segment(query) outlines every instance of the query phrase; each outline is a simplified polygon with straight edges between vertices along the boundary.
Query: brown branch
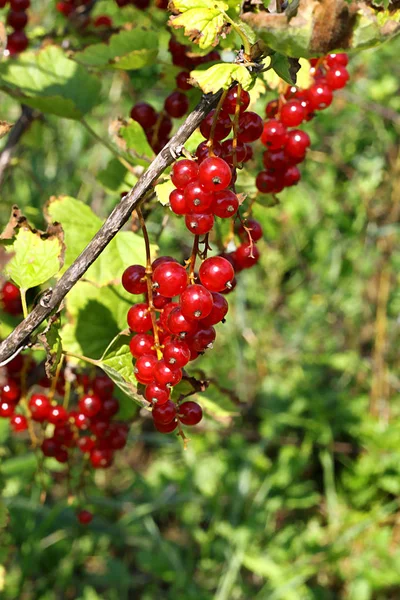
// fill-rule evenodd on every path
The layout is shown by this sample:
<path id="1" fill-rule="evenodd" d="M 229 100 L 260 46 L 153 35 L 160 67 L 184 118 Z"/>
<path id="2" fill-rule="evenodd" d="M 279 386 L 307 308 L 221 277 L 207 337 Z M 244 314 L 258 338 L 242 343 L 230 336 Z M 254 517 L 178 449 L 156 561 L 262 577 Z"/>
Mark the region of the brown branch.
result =
<path id="1" fill-rule="evenodd" d="M 81 278 L 130 217 L 131 212 L 143 202 L 146 194 L 163 172 L 174 160 L 174 156 L 180 152 L 183 145 L 199 125 L 203 119 L 217 103 L 222 92 L 216 94 L 204 96 L 199 104 L 187 118 L 174 136 L 156 157 L 152 163 L 139 179 L 136 184 L 114 209 L 101 228 L 71 266 L 67 270 L 60 279 L 55 287 L 46 291 L 42 296 L 38 304 L 31 312 L 0 345 L 0 363 L 6 360 L 21 347 L 27 345 L 31 335 L 36 329 L 58 306 L 66 295 Z"/>
<path id="2" fill-rule="evenodd" d="M 13 127 L 10 132 L 5 146 L 3 150 L 0 154 L 0 187 L 4 178 L 5 172 L 8 167 L 15 149 L 19 141 L 32 122 L 38 115 L 37 111 L 27 106 L 22 105 L 22 113 Z"/>

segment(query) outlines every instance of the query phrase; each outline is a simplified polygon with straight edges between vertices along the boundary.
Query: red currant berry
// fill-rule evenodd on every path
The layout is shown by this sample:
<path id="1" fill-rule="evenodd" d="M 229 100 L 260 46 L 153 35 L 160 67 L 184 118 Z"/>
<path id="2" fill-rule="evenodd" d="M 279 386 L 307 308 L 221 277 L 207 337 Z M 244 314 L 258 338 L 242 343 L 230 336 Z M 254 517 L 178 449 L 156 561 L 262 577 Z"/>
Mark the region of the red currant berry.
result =
<path id="1" fill-rule="evenodd" d="M 236 156 L 236 164 L 239 164 L 245 162 L 247 155 L 247 149 L 246 144 L 238 140 L 237 141 L 236 148 L 234 148 L 233 139 L 229 139 L 224 141 L 221 145 L 222 151 L 222 157 L 231 167 L 234 162 L 234 156 Z"/>
<path id="2" fill-rule="evenodd" d="M 13 359 L 7 363 L 6 367 L 7 373 L 12 375 L 19 374 L 21 371 L 24 365 L 24 357 L 20 354 L 19 354 Z"/>
<path id="3" fill-rule="evenodd" d="M 250 103 L 250 96 L 248 92 L 242 89 L 238 97 L 238 86 L 235 86 L 228 91 L 223 104 L 223 110 L 227 113 L 233 115 L 235 114 L 237 104 L 239 103 L 240 108 L 240 112 L 244 112 L 248 107 Z"/>
<path id="4" fill-rule="evenodd" d="M 259 222 L 252 218 L 248 218 L 245 225 L 247 229 L 245 229 L 243 224 L 239 227 L 238 232 L 239 237 L 244 241 L 248 241 L 248 236 L 250 235 L 253 242 L 259 241 L 263 237 L 263 233 L 261 225 Z"/>
<path id="5" fill-rule="evenodd" d="M 30 399 L 28 404 L 31 414 L 33 420 L 40 422 L 42 422 L 48 419 L 51 407 L 50 402 L 47 396 L 40 394 L 33 394 Z"/>
<path id="6" fill-rule="evenodd" d="M 0 392 L 1 400 L 7 402 L 14 404 L 18 402 L 21 396 L 21 391 L 17 383 L 13 379 L 8 379 L 4 385 L 0 387 Z"/>
<path id="7" fill-rule="evenodd" d="M 279 173 L 285 171 L 288 165 L 289 159 L 285 154 L 283 150 L 273 152 L 267 151 L 263 153 L 263 163 L 266 169 L 272 174 Z"/>
<path id="8" fill-rule="evenodd" d="M 147 285 L 145 277 L 145 267 L 141 265 L 130 265 L 124 272 L 122 276 L 122 284 L 125 290 L 132 294 L 141 294 L 145 293 L 147 289 Z"/>
<path id="9" fill-rule="evenodd" d="M 246 143 L 253 142 L 259 139 L 263 132 L 263 120 L 258 114 L 253 112 L 248 111 L 239 116 L 238 133 L 237 137 L 238 141 L 244 142 Z"/>
<path id="10" fill-rule="evenodd" d="M 302 160 L 305 156 L 306 151 L 310 144 L 310 139 L 307 133 L 301 130 L 295 130 L 291 130 L 288 134 L 287 142 L 284 151 L 286 156 L 290 158 L 298 159 Z"/>
<path id="11" fill-rule="evenodd" d="M 106 419 L 111 419 L 118 412 L 119 408 L 119 402 L 116 398 L 112 397 L 103 400 L 101 409 L 99 413 L 99 416 Z"/>
<path id="12" fill-rule="evenodd" d="M 104 438 L 108 431 L 110 426 L 110 423 L 108 419 L 103 419 L 103 418 L 99 416 L 100 417 L 95 417 L 92 421 L 90 426 L 90 430 L 98 439 L 99 440 Z"/>
<path id="13" fill-rule="evenodd" d="M 152 106 L 143 102 L 141 102 L 133 106 L 130 114 L 131 118 L 139 123 L 146 131 L 155 125 L 157 121 L 157 114 Z"/>
<path id="14" fill-rule="evenodd" d="M 154 378 L 157 383 L 162 386 L 173 385 L 175 384 L 176 376 L 174 372 L 179 371 L 179 369 L 174 369 L 171 367 L 163 360 L 158 361 L 154 368 Z"/>
<path id="15" fill-rule="evenodd" d="M 286 128 L 280 121 L 273 119 L 265 122 L 263 131 L 261 137 L 261 142 L 271 150 L 278 150 L 284 146 L 286 142 L 287 136 L 287 132 Z"/>
<path id="16" fill-rule="evenodd" d="M 279 108 L 279 101 L 277 100 L 271 100 L 267 105 L 265 110 L 266 116 L 269 119 L 273 119 L 278 114 Z"/>
<path id="17" fill-rule="evenodd" d="M 153 293 L 153 304 L 156 310 L 162 310 L 166 304 L 168 304 L 171 300 L 171 298 L 166 297 L 162 295 L 155 291 Z"/>
<path id="18" fill-rule="evenodd" d="M 349 79 L 349 74 L 346 68 L 341 66 L 337 66 L 339 67 L 334 68 L 327 73 L 326 77 L 327 85 L 333 90 L 341 89 L 345 87 Z"/>
<path id="19" fill-rule="evenodd" d="M 168 297 L 173 297 L 179 295 L 184 290 L 187 285 L 187 279 L 188 281 L 187 273 L 184 267 L 178 263 L 174 262 L 170 262 L 168 263 L 164 263 L 156 267 L 153 273 L 153 285 L 161 295 Z"/>
<path id="20" fill-rule="evenodd" d="M 200 405 L 193 401 L 187 401 L 180 405 L 178 411 L 178 417 L 181 422 L 185 425 L 189 426 L 193 426 L 199 423 L 202 419 L 203 413 Z"/>
<path id="21" fill-rule="evenodd" d="M 212 192 L 206 191 L 202 185 L 197 181 L 193 181 L 187 185 L 184 191 L 184 195 L 186 208 L 186 211 L 191 214 L 202 214 L 208 212 L 213 202 L 214 198 Z"/>
<path id="22" fill-rule="evenodd" d="M 190 358 L 190 350 L 188 346 L 184 341 L 180 340 L 173 340 L 165 344 L 164 348 L 163 353 L 164 360 L 169 367 L 174 370 L 185 366 L 189 362 Z"/>
<path id="23" fill-rule="evenodd" d="M 155 341 L 153 336 L 149 334 L 136 334 L 131 340 L 129 345 L 131 353 L 136 359 L 145 354 L 152 355 L 156 356 L 156 350 L 154 349 L 154 345 Z"/>
<path id="24" fill-rule="evenodd" d="M 328 67 L 332 68 L 336 68 L 339 66 L 346 67 L 348 64 L 348 55 L 344 53 L 332 53 L 327 56 L 326 60 Z"/>
<path id="25" fill-rule="evenodd" d="M 56 405 L 58 406 L 52 406 L 50 409 L 48 417 L 48 421 L 53 424 L 56 425 L 61 425 L 65 423 L 68 419 L 68 414 L 64 407 L 62 406 Z"/>
<path id="26" fill-rule="evenodd" d="M 28 20 L 28 16 L 26 12 L 22 11 L 15 11 L 11 10 L 7 16 L 7 24 L 15 30 L 17 31 L 22 30 L 26 27 Z"/>
<path id="27" fill-rule="evenodd" d="M 154 379 L 154 370 L 157 363 L 157 358 L 153 355 L 142 355 L 137 359 L 134 371 L 136 378 L 142 383 L 151 383 Z"/>
<path id="28" fill-rule="evenodd" d="M 176 188 L 184 189 L 188 184 L 196 179 L 198 175 L 198 165 L 192 160 L 184 159 L 177 162 L 175 162 L 172 168 L 171 179 Z"/>
<path id="29" fill-rule="evenodd" d="M 192 84 L 188 83 L 189 76 L 190 78 L 190 73 L 186 71 L 182 71 L 176 75 L 176 84 L 179 89 L 182 90 L 186 91 L 192 88 Z"/>
<path id="30" fill-rule="evenodd" d="M 260 254 L 258 249 L 255 244 L 247 244 L 243 243 L 245 244 L 240 245 L 235 252 L 235 259 L 241 268 L 241 269 L 245 269 L 250 268 L 256 264 L 260 258 Z"/>
<path id="31" fill-rule="evenodd" d="M 214 201 L 212 207 L 212 211 L 215 216 L 222 218 L 227 218 L 231 217 L 235 215 L 239 207 L 239 202 L 236 195 L 230 190 L 223 190 L 214 194 Z"/>
<path id="32" fill-rule="evenodd" d="M 154 422 L 162 425 L 166 425 L 170 423 L 175 419 L 177 412 L 176 405 L 171 401 L 167 401 L 166 403 L 159 405 L 158 403 L 153 409 L 152 414 Z"/>
<path id="33" fill-rule="evenodd" d="M 168 328 L 171 333 L 183 337 L 192 335 L 197 331 L 198 327 L 196 323 L 192 320 L 185 317 L 182 313 L 182 309 L 179 306 L 171 311 L 168 317 Z"/>
<path id="34" fill-rule="evenodd" d="M 163 330 L 164 330 L 168 333 L 171 333 L 168 327 L 168 319 L 170 314 L 175 308 L 179 307 L 179 304 L 175 302 L 169 302 L 164 308 L 160 316 L 160 323 L 159 323 Z"/>
<path id="35" fill-rule="evenodd" d="M 151 329 L 152 324 L 151 315 L 147 304 L 142 303 L 138 303 L 130 308 L 128 312 L 127 319 L 128 325 L 132 331 L 139 333 L 144 333 Z"/>
<path id="36" fill-rule="evenodd" d="M 175 91 L 170 94 L 166 99 L 164 105 L 165 110 L 171 117 L 176 118 L 180 118 L 184 116 L 187 111 L 189 107 L 189 103 L 188 99 L 186 95 L 179 91 Z"/>
<path id="37" fill-rule="evenodd" d="M 79 438 L 77 442 L 77 445 L 80 450 L 84 453 L 89 453 L 95 446 L 95 442 L 92 438 L 87 436 L 82 436 L 84 437 Z"/>
<path id="38" fill-rule="evenodd" d="M 202 235 L 208 233 L 213 228 L 214 222 L 214 216 L 208 212 L 203 214 L 191 214 L 185 216 L 185 223 L 188 230 L 195 235 Z"/>
<path id="39" fill-rule="evenodd" d="M 169 204 L 172 211 L 173 212 L 178 215 L 185 215 L 187 211 L 186 207 L 186 203 L 183 191 L 178 189 L 174 189 L 169 196 Z"/>
<path id="40" fill-rule="evenodd" d="M 95 416 L 101 409 L 102 405 L 100 398 L 94 394 L 87 394 L 80 398 L 78 405 L 80 412 L 90 418 Z"/>
<path id="41" fill-rule="evenodd" d="M 105 15 L 101 15 L 95 18 L 93 23 L 95 27 L 102 27 L 111 28 L 113 23 L 112 24 L 112 20 L 109 16 Z"/>
<path id="42" fill-rule="evenodd" d="M 330 87 L 322 82 L 318 82 L 311 86 L 308 91 L 308 98 L 310 106 L 312 110 L 322 110 L 326 108 L 331 104 L 333 97 L 333 93 Z"/>
<path id="43" fill-rule="evenodd" d="M 216 292 L 212 292 L 213 302 L 213 306 L 211 311 L 208 316 L 203 319 L 199 323 L 202 329 L 206 329 L 222 321 L 225 317 L 228 311 L 228 303 L 222 294 Z"/>
<path id="44" fill-rule="evenodd" d="M 280 181 L 276 174 L 269 172 L 265 171 L 261 171 L 256 178 L 256 186 L 259 191 L 266 194 L 271 193 L 278 193 L 283 190 L 283 185 Z"/>
<path id="45" fill-rule="evenodd" d="M 60 463 L 64 463 L 68 462 L 68 458 L 69 458 L 67 450 L 63 448 L 59 448 L 56 452 L 54 458 Z"/>
<path id="46" fill-rule="evenodd" d="M 4 418 L 8 418 L 12 416 L 14 412 L 15 408 L 14 404 L 7 401 L 0 401 L 0 417 Z"/>
<path id="47" fill-rule="evenodd" d="M 146 386 L 145 391 L 145 396 L 148 401 L 152 403 L 160 405 L 165 403 L 169 400 L 170 394 L 170 390 L 165 386 L 157 384 L 159 383 L 152 382 Z"/>
<path id="48" fill-rule="evenodd" d="M 211 312 L 213 304 L 213 299 L 211 293 L 203 286 L 198 284 L 194 284 L 187 287 L 180 297 L 180 301 L 182 313 L 186 319 L 197 320 L 207 317 Z"/>
<path id="49" fill-rule="evenodd" d="M 74 435 L 71 429 L 68 424 L 56 426 L 53 434 L 53 438 L 63 446 L 70 447 L 74 445 Z"/>
<path id="50" fill-rule="evenodd" d="M 70 2 L 65 2 L 61 1 L 56 3 L 56 10 L 60 13 L 67 17 L 74 12 L 75 8 L 74 5 L 69 3 Z"/>
<path id="51" fill-rule="evenodd" d="M 72 411 L 69 416 L 72 421 L 79 430 L 86 430 L 89 428 L 90 424 L 90 420 L 87 416 L 82 413 L 79 413 L 75 411 Z"/>
<path id="52" fill-rule="evenodd" d="M 85 510 L 80 510 L 77 514 L 77 518 L 79 522 L 83 525 L 87 525 L 91 522 L 93 518 L 93 514 L 89 511 Z"/>
<path id="53" fill-rule="evenodd" d="M 102 400 L 109 399 L 112 395 L 115 387 L 113 381 L 106 375 L 97 375 L 93 383 L 93 392 Z"/>
<path id="54" fill-rule="evenodd" d="M 191 346 L 195 351 L 199 352 L 199 353 L 212 348 L 216 337 L 216 333 L 214 327 L 210 327 L 205 329 L 199 329 L 194 335 L 191 341 Z"/>
<path id="55" fill-rule="evenodd" d="M 289 127 L 295 127 L 301 124 L 306 116 L 306 112 L 304 108 L 301 103 L 297 100 L 290 100 L 281 108 L 280 119 L 284 126 Z"/>
<path id="56" fill-rule="evenodd" d="M 13 414 L 10 421 L 11 428 L 12 428 L 14 432 L 19 432 L 27 430 L 28 424 L 27 425 L 27 420 L 25 416 L 18 414 Z"/>
<path id="57" fill-rule="evenodd" d="M 10 6 L 12 10 L 17 11 L 22 11 L 27 10 L 30 6 L 30 0 L 10 0 Z"/>
<path id="58" fill-rule="evenodd" d="M 29 41 L 24 31 L 15 31 L 9 35 L 7 41 L 7 50 L 9 51 L 10 55 L 14 55 L 23 52 L 28 47 Z"/>
<path id="59" fill-rule="evenodd" d="M 47 457 L 55 457 L 56 453 L 60 450 L 60 446 L 59 442 L 58 442 L 52 438 L 47 438 L 42 442 L 41 449 L 43 454 Z"/>
<path id="60" fill-rule="evenodd" d="M 93 468 L 106 468 L 110 467 L 113 461 L 113 453 L 111 449 L 104 449 L 94 448 L 90 454 L 90 460 Z"/>
<path id="61" fill-rule="evenodd" d="M 229 134 L 232 128 L 232 123 L 230 118 L 228 114 L 221 111 L 218 116 L 218 118 L 213 137 L 213 141 L 220 141 L 226 138 Z M 200 131 L 204 138 L 209 139 L 214 118 L 215 110 L 212 110 L 202 122 L 200 126 Z"/>
<path id="62" fill-rule="evenodd" d="M 199 164 L 203 161 L 210 156 L 210 147 L 208 146 L 206 141 L 202 141 L 199 145 L 196 150 L 196 155 Z M 214 142 L 212 150 L 215 156 L 222 156 L 222 146 L 218 142 Z"/>
<path id="63" fill-rule="evenodd" d="M 231 181 L 232 175 L 230 167 L 222 158 L 216 157 L 209 157 L 202 162 L 199 167 L 199 181 L 205 190 L 212 192 L 226 189 L 229 185 Z"/>
<path id="64" fill-rule="evenodd" d="M 201 282 L 205 288 L 212 292 L 218 292 L 231 287 L 231 283 L 235 275 L 234 270 L 229 261 L 224 258 L 219 256 L 211 257 L 204 260 L 199 269 L 199 277 Z"/>
<path id="65" fill-rule="evenodd" d="M 1 289 L 0 296 L 3 305 L 4 311 L 8 313 L 14 315 L 19 315 L 22 311 L 22 307 L 20 293 L 18 287 L 11 282 L 6 282 Z"/>
<path id="66" fill-rule="evenodd" d="M 169 423 L 165 424 L 159 423 L 156 421 L 154 421 L 155 428 L 160 432 L 163 433 L 170 433 L 174 431 L 177 428 L 178 422 L 175 418 Z"/>
<path id="67" fill-rule="evenodd" d="M 161 256 L 157 258 L 152 262 L 152 267 L 153 271 L 161 264 L 169 262 L 178 262 L 176 259 L 170 256 Z"/>
<path id="68" fill-rule="evenodd" d="M 296 185 L 299 181 L 301 177 L 301 175 L 299 169 L 294 165 L 289 167 L 283 176 L 283 181 L 284 187 L 290 187 Z"/>

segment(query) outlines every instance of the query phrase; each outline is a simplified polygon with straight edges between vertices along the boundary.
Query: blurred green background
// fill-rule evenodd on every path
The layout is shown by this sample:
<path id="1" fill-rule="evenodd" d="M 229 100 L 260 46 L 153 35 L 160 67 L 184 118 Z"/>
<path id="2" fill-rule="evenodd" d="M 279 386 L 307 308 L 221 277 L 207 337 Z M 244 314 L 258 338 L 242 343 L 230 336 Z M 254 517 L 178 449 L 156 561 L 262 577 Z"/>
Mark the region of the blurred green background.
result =
<path id="1" fill-rule="evenodd" d="M 193 366 L 192 373 L 201 368 L 214 382 L 205 396 L 217 395 L 222 411 L 193 432 L 186 452 L 177 438 L 156 433 L 148 420 L 135 420 L 128 447 L 120 454 L 113 469 L 98 473 L 88 501 L 96 517 L 87 529 L 78 526 L 58 472 L 40 482 L 26 442 L 17 441 L 2 424 L 0 433 L 2 468 L 9 521 L 1 536 L 0 597 L 6 600 L 122 600 L 126 599 L 243 600 L 394 600 L 400 598 L 400 371 L 399 367 L 400 299 L 399 275 L 400 157 L 400 39 L 359 55 L 350 61 L 351 85 L 337 95 L 332 107 L 306 126 L 313 142 L 298 186 L 280 194 L 281 204 L 271 208 L 255 206 L 254 213 L 264 226 L 260 266 L 241 274 L 239 285 L 229 298 L 230 310 L 226 325 L 219 328 L 215 349 Z M 34 123 L 20 143 L 1 190 L 0 222 L 5 225 L 12 204 L 16 202 L 35 225 L 43 225 L 42 207 L 51 195 L 69 194 L 89 204 L 104 217 L 118 199 L 103 189 L 96 176 L 111 158 L 107 150 L 93 140 L 79 123 L 47 117 Z M 89 122 L 105 138 L 111 119 L 126 115 L 137 98 L 161 106 L 165 91 L 146 92 L 146 77 L 152 78 L 151 71 L 124 83 L 119 75 L 104 77 L 106 100 Z M 191 242 L 178 218 L 171 218 L 159 241 L 161 252 L 183 256 Z M 18 104 L 1 95 L 1 118 L 12 120 L 18 117 Z M 149 231 L 156 234 L 166 209 L 158 205 L 149 216 Z M 237 403 L 237 417 L 226 416 L 223 401 Z M 253 170 L 261 163 L 261 148 L 256 148 Z M 265 98 L 256 105 L 262 115 Z"/>

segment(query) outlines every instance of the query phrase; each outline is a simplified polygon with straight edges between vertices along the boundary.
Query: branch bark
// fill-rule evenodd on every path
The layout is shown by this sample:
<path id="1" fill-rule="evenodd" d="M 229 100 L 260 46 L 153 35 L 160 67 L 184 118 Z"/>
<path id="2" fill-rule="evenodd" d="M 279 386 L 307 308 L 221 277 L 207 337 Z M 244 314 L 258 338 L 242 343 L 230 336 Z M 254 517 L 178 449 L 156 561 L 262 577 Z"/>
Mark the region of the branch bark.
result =
<path id="1" fill-rule="evenodd" d="M 7 169 L 11 160 L 14 150 L 25 131 L 27 130 L 32 122 L 36 117 L 36 111 L 28 106 L 22 105 L 22 113 L 8 135 L 6 144 L 0 155 L 0 187 L 3 181 L 6 169 Z"/>
<path id="2" fill-rule="evenodd" d="M 20 348 L 27 344 L 31 335 L 37 328 L 60 304 L 63 299 L 72 288 L 81 278 L 126 222 L 133 210 L 143 202 L 146 194 L 163 172 L 174 160 L 174 153 L 178 154 L 180 149 L 204 118 L 217 103 L 222 92 L 216 94 L 203 96 L 202 100 L 189 116 L 173 137 L 157 156 L 135 185 L 114 209 L 98 232 L 74 262 L 63 275 L 54 288 L 46 291 L 42 296 L 38 304 L 31 312 L 0 345 L 0 363 L 7 360 Z"/>

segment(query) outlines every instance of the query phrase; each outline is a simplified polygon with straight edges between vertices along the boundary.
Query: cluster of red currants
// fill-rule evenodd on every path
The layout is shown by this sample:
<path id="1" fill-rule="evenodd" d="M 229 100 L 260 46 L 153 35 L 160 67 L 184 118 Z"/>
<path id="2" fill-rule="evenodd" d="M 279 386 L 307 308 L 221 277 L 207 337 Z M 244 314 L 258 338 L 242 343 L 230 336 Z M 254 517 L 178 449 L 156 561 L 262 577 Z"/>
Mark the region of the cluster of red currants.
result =
<path id="1" fill-rule="evenodd" d="M 305 160 L 307 150 L 310 145 L 310 139 L 307 133 L 297 127 L 303 123 L 311 120 L 317 111 L 323 110 L 331 105 L 334 91 L 343 88 L 349 79 L 349 75 L 347 70 L 348 58 L 346 54 L 331 54 L 323 58 L 310 60 L 313 83 L 308 89 L 302 89 L 295 86 L 288 86 L 286 92 L 277 99 L 269 102 L 265 109 L 267 118 L 261 137 L 261 141 L 268 149 L 263 155 L 263 162 L 265 169 L 258 174 L 256 180 L 257 189 L 263 193 L 280 193 L 284 188 L 298 184 L 301 176 L 297 165 Z"/>
<path id="2" fill-rule="evenodd" d="M 22 309 L 21 298 L 19 290 L 12 282 L 6 281 L 3 285 L 0 290 L 0 308 L 6 313 L 16 316 L 22 314 Z"/>
<path id="3" fill-rule="evenodd" d="M 150 0 L 115 0 L 119 7 L 123 7 L 128 5 L 132 5 L 139 9 L 144 10 L 150 7 Z M 155 0 L 155 7 L 162 9 L 167 9 L 169 0 Z"/>
<path id="4" fill-rule="evenodd" d="M 24 51 L 28 47 L 29 41 L 25 31 L 28 21 L 28 15 L 26 11 L 30 6 L 30 0 L 0 0 L 0 8 L 5 8 L 9 3 L 10 7 L 6 21 L 7 24 L 13 31 L 8 35 L 6 48 L 10 55 L 18 54 Z"/>
<path id="5" fill-rule="evenodd" d="M 83 7 L 89 4 L 90 0 L 63 0 L 56 3 L 56 10 L 66 17 L 71 18 L 75 14 Z M 110 29 L 112 26 L 112 19 L 107 15 L 100 15 L 92 20 L 88 14 L 81 25 L 86 28 L 91 25 L 97 28 L 105 28 Z"/>

